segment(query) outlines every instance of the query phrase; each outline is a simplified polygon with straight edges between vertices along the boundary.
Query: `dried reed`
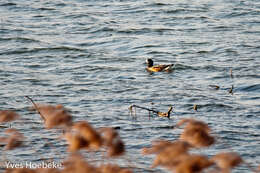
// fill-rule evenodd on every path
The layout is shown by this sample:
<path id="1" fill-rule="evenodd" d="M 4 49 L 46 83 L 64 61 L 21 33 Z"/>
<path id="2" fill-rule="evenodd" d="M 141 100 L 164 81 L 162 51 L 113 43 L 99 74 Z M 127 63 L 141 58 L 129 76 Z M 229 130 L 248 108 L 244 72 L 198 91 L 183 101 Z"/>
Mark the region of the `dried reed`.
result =
<path id="1" fill-rule="evenodd" d="M 99 166 L 91 164 L 85 160 L 83 156 L 75 153 L 80 150 L 83 149 L 90 151 L 104 149 L 107 153 L 107 159 L 114 157 L 122 156 L 125 152 L 125 145 L 118 132 L 115 128 L 107 127 L 95 129 L 88 121 L 72 122 L 72 117 L 68 111 L 61 105 L 50 105 L 36 104 L 31 98 L 27 97 L 33 103 L 34 107 L 38 112 L 44 121 L 46 128 L 66 127 L 66 131 L 62 136 L 68 141 L 68 151 L 73 152 L 63 164 L 63 168 L 40 168 L 36 169 L 22 168 L 6 169 L 4 173 L 133 173 L 129 168 L 122 168 L 115 164 L 100 164 Z M 143 148 L 142 152 L 144 155 L 151 154 L 155 154 L 156 155 L 151 168 L 162 166 L 175 173 L 193 173 L 206 172 L 208 168 L 215 164 L 212 171 L 224 173 L 229 173 L 235 167 L 242 163 L 246 163 L 237 153 L 233 152 L 219 153 L 209 159 L 209 158 L 203 155 L 190 153 L 190 148 L 196 148 L 207 147 L 215 143 L 215 138 L 210 134 L 212 129 L 204 122 L 189 118 L 184 118 L 177 123 L 175 127 L 184 127 L 183 131 L 180 135 L 179 140 L 174 141 L 160 140 L 153 141 L 151 147 Z M 0 138 L 0 142 L 5 144 L 5 150 L 10 150 L 22 145 L 24 138 L 22 134 L 15 129 L 7 129 L 5 132 L 6 136 Z M 12 111 L 0 111 L 0 122 L 8 122 L 16 119 L 20 116 Z M 131 105 L 129 109 L 137 108 L 144 109 L 159 116 L 170 118 L 172 107 L 169 108 L 168 112 L 160 112 L 156 110 L 135 105 Z M 259 172 L 260 167 L 254 172 Z"/>
<path id="2" fill-rule="evenodd" d="M 0 142 L 5 144 L 5 145 L 4 149 L 7 150 L 11 150 L 21 146 L 23 142 L 24 136 L 20 132 L 15 129 L 8 129 L 4 132 L 7 134 L 7 137 L 0 137 Z"/>
<path id="3" fill-rule="evenodd" d="M 167 112 L 161 112 L 157 110 L 153 109 L 140 106 L 136 105 L 131 105 L 129 108 L 131 117 L 133 114 L 133 108 L 137 108 L 147 110 L 149 113 L 149 117 L 151 112 L 155 114 L 160 117 L 165 117 L 170 118 L 170 115 L 172 111 L 173 107 L 171 105 L 169 108 Z M 133 115 L 136 115 L 136 111 L 134 112 L 135 114 Z"/>
<path id="4" fill-rule="evenodd" d="M 243 162 L 242 158 L 236 153 L 234 152 L 225 152 L 223 153 L 219 153 L 213 157 L 212 156 L 211 160 L 216 163 L 217 166 L 221 169 L 222 173 L 227 173 L 231 172 L 231 169 L 237 166 Z"/>
<path id="5" fill-rule="evenodd" d="M 45 127 L 49 129 L 52 128 L 64 127 L 68 127 L 72 125 L 72 117 L 68 111 L 68 110 L 64 108 L 64 106 L 60 104 L 56 105 L 40 104 L 36 104 L 30 97 L 26 96 L 32 103 L 33 104 L 35 109 L 39 114 L 44 121 Z"/>
<path id="6" fill-rule="evenodd" d="M 13 121 L 19 118 L 20 116 L 20 115 L 13 111 L 9 110 L 0 110 L 0 123 L 3 123 Z"/>
<path id="7" fill-rule="evenodd" d="M 180 136 L 180 139 L 185 141 L 189 143 L 194 147 L 200 148 L 203 147 L 207 147 L 213 144 L 215 141 L 214 137 L 213 137 L 209 134 L 210 130 L 210 129 L 206 123 L 192 119 L 183 119 L 177 123 L 177 127 L 184 125 L 186 125 L 183 132 Z"/>

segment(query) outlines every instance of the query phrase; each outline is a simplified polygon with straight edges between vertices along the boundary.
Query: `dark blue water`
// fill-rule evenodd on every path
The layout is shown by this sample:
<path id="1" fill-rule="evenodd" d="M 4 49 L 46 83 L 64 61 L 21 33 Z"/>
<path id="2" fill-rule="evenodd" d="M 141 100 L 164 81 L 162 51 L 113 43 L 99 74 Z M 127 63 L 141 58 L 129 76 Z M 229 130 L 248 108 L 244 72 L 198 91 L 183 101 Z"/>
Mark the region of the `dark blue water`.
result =
<path id="1" fill-rule="evenodd" d="M 192 1 L 184 0 L 180 1 L 162 0 L 127 1 L 111 0 L 88 1 L 82 0 L 33 0 L 29 1 L 25 0 L 14 1 L 10 0 L 0 0 L 0 109 L 14 109 L 23 117 L 11 125 L 23 132 L 26 137 L 25 147 L 4 153 L 6 159 L 15 162 L 35 162 L 45 159 L 54 159 L 58 162 L 64 160 L 67 156 L 65 141 L 57 140 L 60 134 L 58 130 L 45 130 L 39 115 L 28 110 L 31 105 L 23 96 L 28 95 L 38 102 L 54 104 L 62 104 L 71 110 L 76 120 L 87 120 L 96 127 L 109 126 L 117 126 L 121 127 L 119 132 L 126 145 L 128 159 L 123 158 L 116 160 L 117 164 L 128 166 L 129 164 L 137 167 L 136 172 L 142 172 L 165 171 L 160 169 L 150 169 L 151 162 L 154 157 L 141 156 L 140 149 L 150 145 L 152 141 L 159 138 L 170 140 L 177 139 L 182 130 L 173 130 L 169 128 L 182 118 L 192 117 L 207 122 L 212 128 L 214 133 L 220 140 L 213 146 L 200 152 L 211 156 L 222 151 L 232 150 L 239 153 L 243 159 L 253 166 L 259 165 L 260 155 L 260 5 L 259 0 L 222 0 L 216 1 L 202 0 Z M 137 120 L 133 120 L 129 114 L 128 107 L 133 104 L 148 107 L 154 107 L 165 112 L 171 104 L 174 108 L 171 120 L 155 117 L 149 119 L 147 111 L 137 110 Z M 175 63 L 175 70 L 171 73 L 158 73 L 150 74 L 145 71 L 145 58 L 152 58 L 157 63 Z M 248 168 L 244 165 L 236 168 L 236 172 L 248 172 Z M 220 85 L 220 90 L 212 89 L 209 85 Z M 194 104 L 199 105 L 196 113 L 192 108 Z M 227 91 L 233 86 L 233 95 Z M 229 74 L 232 67 L 233 79 Z M 92 157 L 101 158 L 98 153 Z"/>

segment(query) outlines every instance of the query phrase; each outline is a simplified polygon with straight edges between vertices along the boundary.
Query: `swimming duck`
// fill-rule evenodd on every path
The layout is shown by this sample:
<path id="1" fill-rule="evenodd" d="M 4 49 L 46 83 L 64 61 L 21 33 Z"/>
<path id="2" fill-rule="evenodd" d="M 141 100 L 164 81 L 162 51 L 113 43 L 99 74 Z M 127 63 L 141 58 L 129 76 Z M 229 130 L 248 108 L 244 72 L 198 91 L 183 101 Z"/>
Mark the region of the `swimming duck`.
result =
<path id="1" fill-rule="evenodd" d="M 150 72 L 155 72 L 168 71 L 168 72 L 172 70 L 172 66 L 175 64 L 161 65 L 153 65 L 153 61 L 152 59 L 148 59 L 146 60 L 147 66 L 146 70 Z"/>

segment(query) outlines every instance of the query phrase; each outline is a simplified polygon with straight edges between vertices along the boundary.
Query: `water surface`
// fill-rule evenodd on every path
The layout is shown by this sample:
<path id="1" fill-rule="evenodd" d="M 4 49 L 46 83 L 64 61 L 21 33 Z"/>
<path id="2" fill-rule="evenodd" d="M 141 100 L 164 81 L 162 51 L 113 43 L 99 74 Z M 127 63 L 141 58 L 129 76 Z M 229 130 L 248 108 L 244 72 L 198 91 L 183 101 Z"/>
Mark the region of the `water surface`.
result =
<path id="1" fill-rule="evenodd" d="M 207 122 L 212 127 L 214 134 L 220 138 L 217 144 L 201 152 L 211 156 L 222 151 L 232 150 L 239 153 L 245 160 L 255 166 L 259 164 L 260 148 L 260 75 L 259 47 L 260 43 L 260 3 L 256 0 L 226 0 L 212 1 L 206 0 L 190 1 L 150 0 L 136 1 L 102 0 L 96 1 L 70 0 L 23 1 L 1 0 L 0 8 L 0 109 L 13 109 L 22 115 L 21 119 L 11 124 L 26 135 L 25 147 L 6 153 L 6 158 L 15 162 L 24 161 L 34 162 L 52 158 L 58 161 L 63 160 L 67 155 L 65 141 L 56 140 L 60 133 L 56 130 L 45 130 L 40 116 L 27 110 L 31 103 L 23 96 L 28 95 L 38 102 L 54 104 L 62 104 L 71 110 L 76 120 L 87 120 L 96 127 L 109 126 L 118 126 L 122 128 L 118 131 L 126 144 L 127 156 L 137 168 L 135 172 L 154 172 L 149 168 L 154 157 L 141 156 L 140 149 L 150 145 L 152 141 L 159 138 L 170 140 L 177 139 L 182 130 L 173 130 L 169 128 L 182 118 L 191 117 Z M 171 120 L 155 117 L 149 119 L 147 111 L 137 110 L 137 119 L 133 120 L 129 114 L 128 107 L 133 104 L 148 107 L 154 107 L 165 112 L 171 104 L 174 108 Z M 145 71 L 145 58 L 152 58 L 157 63 L 175 63 L 175 70 L 171 73 L 158 73 L 150 74 Z M 248 172 L 248 168 L 244 166 L 237 167 L 236 172 Z M 117 159 L 117 163 L 127 166 L 130 164 L 124 159 Z M 219 85 L 220 89 L 216 90 L 208 85 Z M 194 104 L 199 105 L 196 113 L 192 108 Z M 227 91 L 234 85 L 233 95 Z M 233 78 L 229 75 L 232 67 Z"/>

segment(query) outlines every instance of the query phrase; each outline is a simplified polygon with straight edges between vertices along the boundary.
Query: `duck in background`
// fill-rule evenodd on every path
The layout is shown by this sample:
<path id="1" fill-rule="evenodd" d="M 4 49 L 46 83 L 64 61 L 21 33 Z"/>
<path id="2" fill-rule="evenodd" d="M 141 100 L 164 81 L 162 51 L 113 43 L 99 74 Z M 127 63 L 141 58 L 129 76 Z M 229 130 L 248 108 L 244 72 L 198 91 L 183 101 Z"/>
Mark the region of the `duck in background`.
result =
<path id="1" fill-rule="evenodd" d="M 168 72 L 172 71 L 172 66 L 173 68 L 174 64 L 170 64 L 166 65 L 163 64 L 159 65 L 155 65 L 153 64 L 153 60 L 149 58 L 147 59 L 146 60 L 147 65 L 146 70 L 150 72 L 160 72 L 164 71 Z"/>

